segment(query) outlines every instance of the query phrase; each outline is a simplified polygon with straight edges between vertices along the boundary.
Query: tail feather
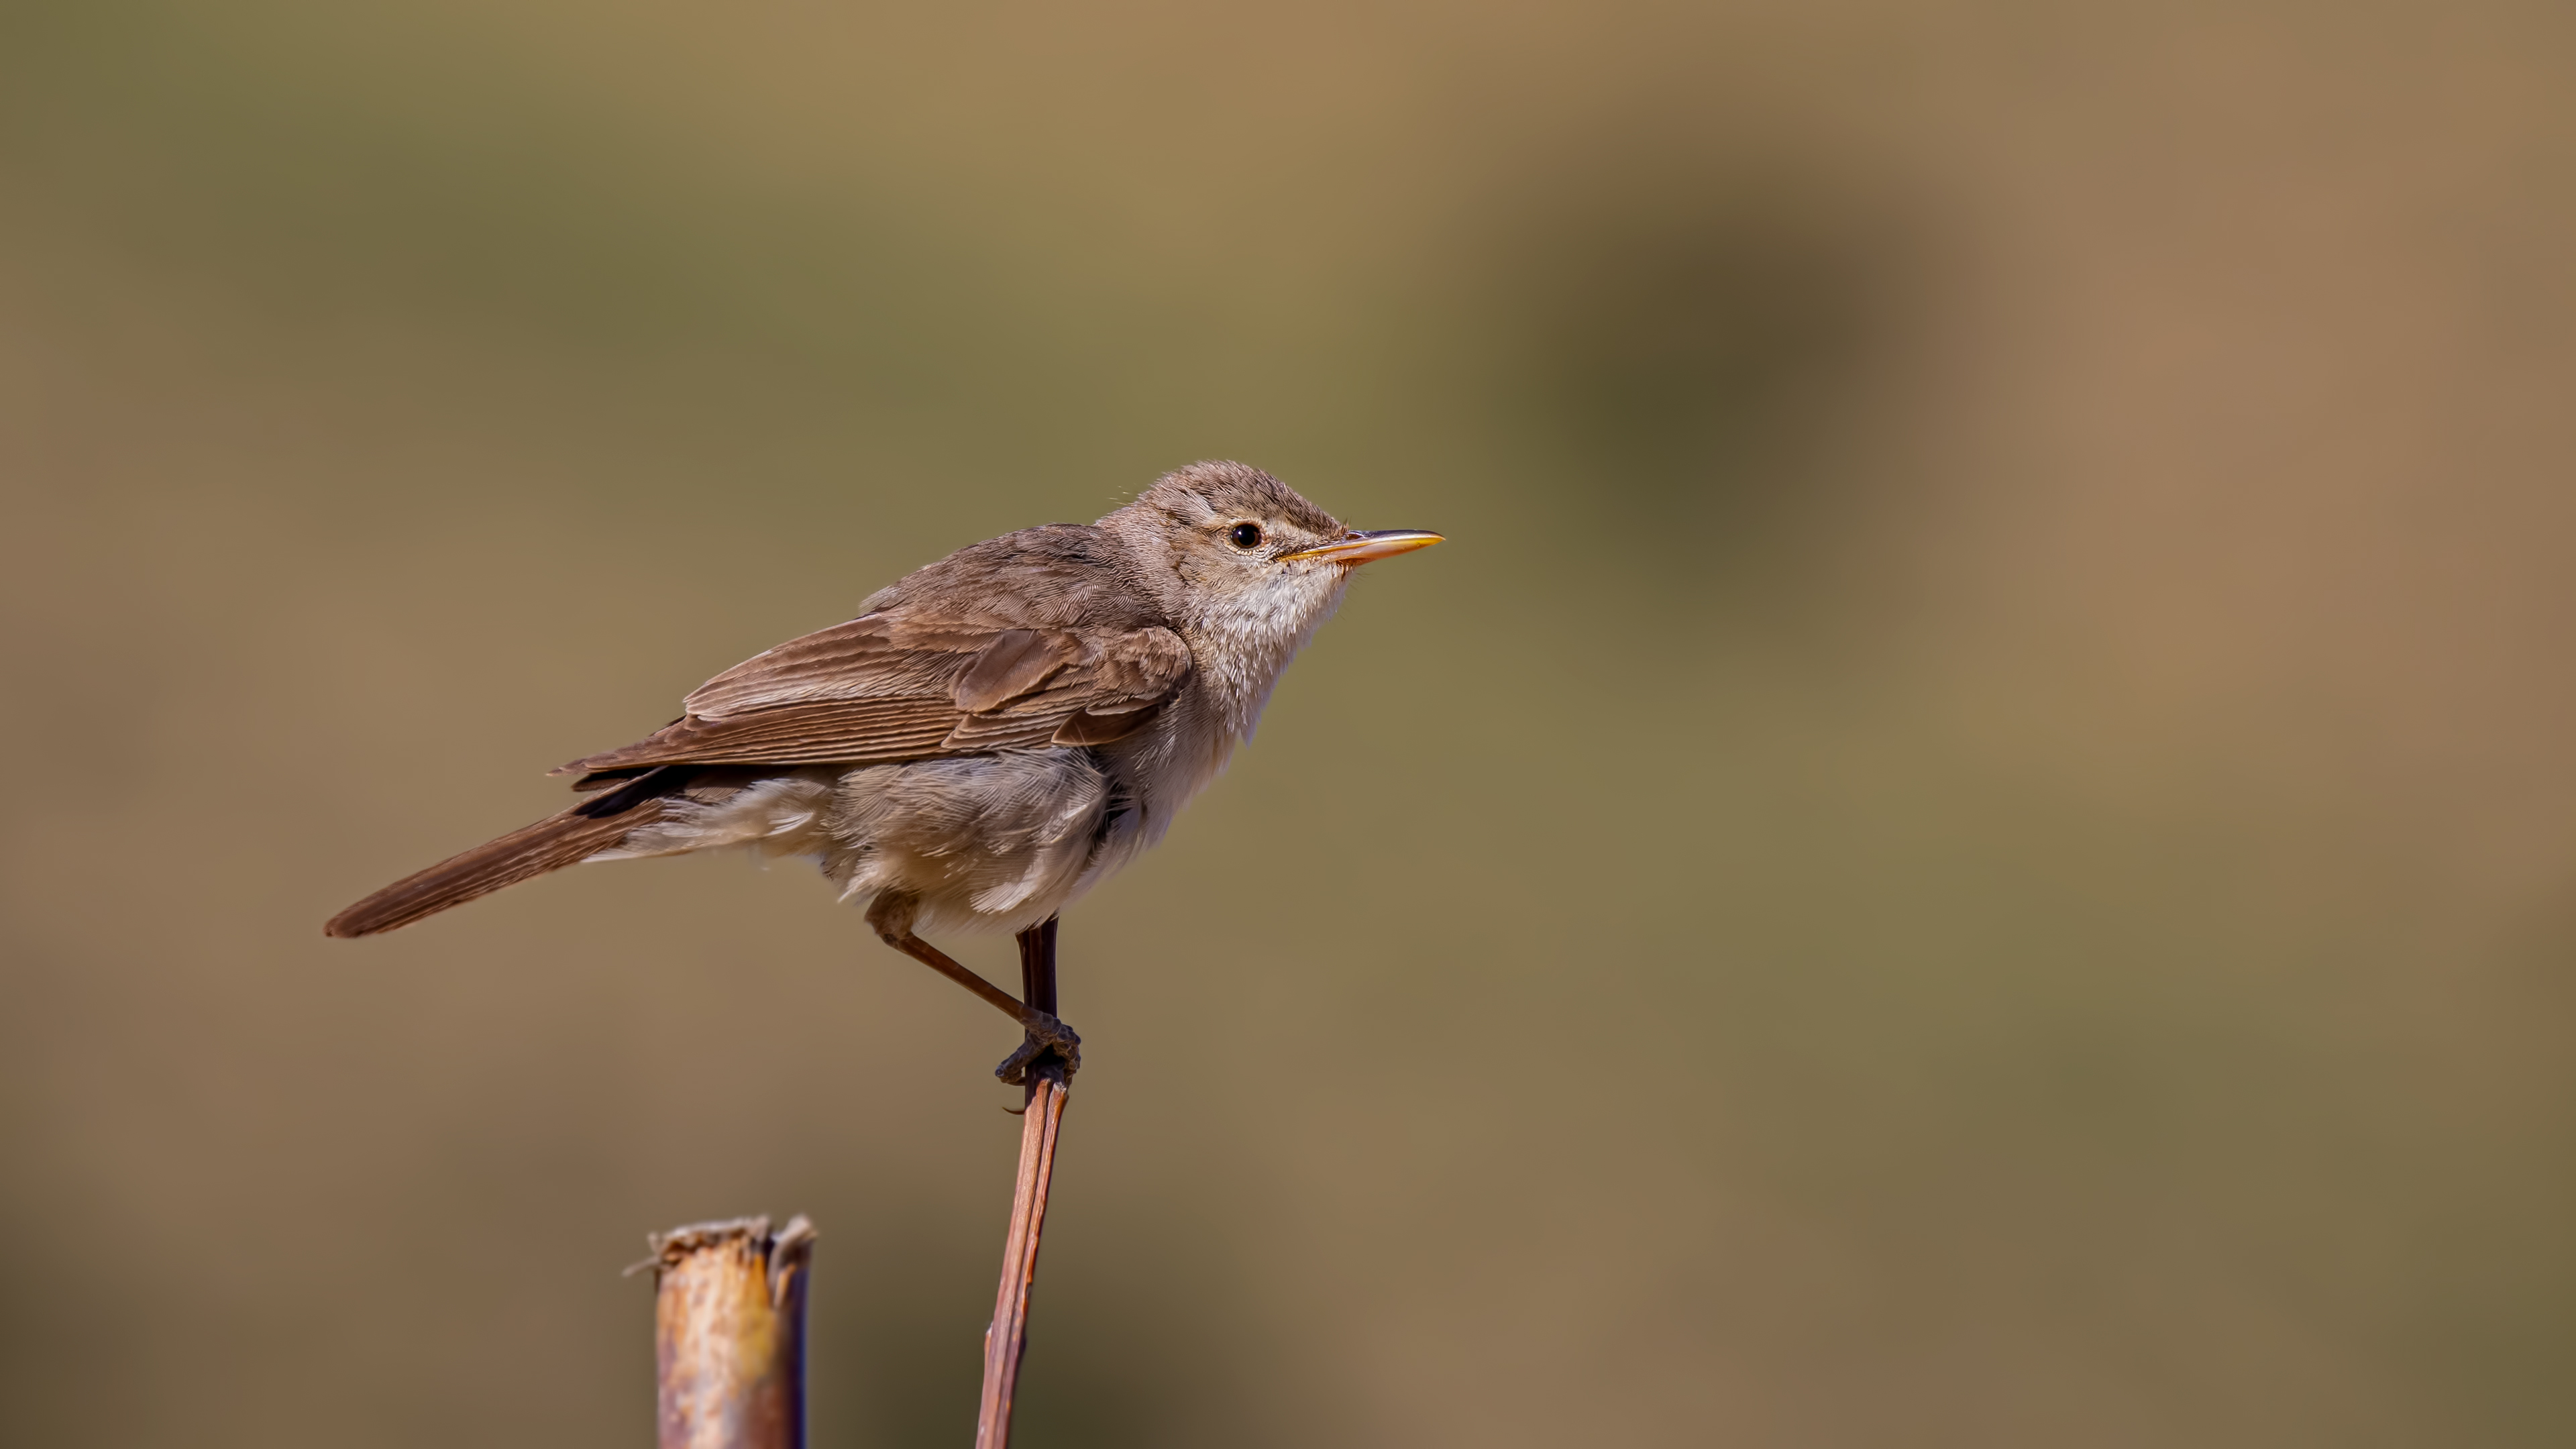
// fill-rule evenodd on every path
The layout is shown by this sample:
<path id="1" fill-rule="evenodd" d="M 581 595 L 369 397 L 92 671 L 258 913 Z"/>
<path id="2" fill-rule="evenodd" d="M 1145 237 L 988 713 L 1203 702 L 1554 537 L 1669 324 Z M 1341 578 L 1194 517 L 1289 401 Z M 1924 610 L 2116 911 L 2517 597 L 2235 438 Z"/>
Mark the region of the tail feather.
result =
<path id="1" fill-rule="evenodd" d="M 685 782 L 686 771 L 665 768 L 626 782 L 604 794 L 464 852 L 386 886 L 349 907 L 325 923 L 325 935 L 339 939 L 384 933 L 498 890 L 581 861 L 615 846 L 631 831 L 661 817 L 661 796 Z"/>

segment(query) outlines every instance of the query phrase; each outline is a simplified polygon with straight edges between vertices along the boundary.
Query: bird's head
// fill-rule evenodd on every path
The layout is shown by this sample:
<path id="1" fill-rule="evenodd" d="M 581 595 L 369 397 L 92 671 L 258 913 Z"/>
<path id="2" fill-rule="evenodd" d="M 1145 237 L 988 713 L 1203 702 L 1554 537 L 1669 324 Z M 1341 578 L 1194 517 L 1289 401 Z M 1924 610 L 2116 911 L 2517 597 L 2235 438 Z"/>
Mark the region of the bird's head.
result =
<path id="1" fill-rule="evenodd" d="M 1274 477 L 1248 465 L 1222 461 L 1197 463 L 1165 475 L 1129 504 L 1100 521 L 1100 526 L 1120 540 L 1175 619 L 1193 633 L 1285 660 L 1335 607 L 1356 565 L 1440 543 L 1441 535 L 1414 530 L 1353 531 Z"/>

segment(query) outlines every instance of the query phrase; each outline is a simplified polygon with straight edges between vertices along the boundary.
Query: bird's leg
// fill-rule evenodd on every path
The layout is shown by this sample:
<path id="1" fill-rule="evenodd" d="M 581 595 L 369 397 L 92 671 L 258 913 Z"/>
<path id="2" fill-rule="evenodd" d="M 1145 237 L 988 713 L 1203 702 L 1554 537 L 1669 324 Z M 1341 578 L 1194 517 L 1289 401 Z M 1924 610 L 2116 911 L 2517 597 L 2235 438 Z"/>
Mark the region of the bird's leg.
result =
<path id="1" fill-rule="evenodd" d="M 1022 966 L 1023 999 L 1030 1009 L 1052 1016 L 1057 1006 L 1055 947 L 1059 920 L 1054 916 L 1016 935 Z M 996 1076 L 1006 1082 L 1027 1085 L 1033 1098 L 1037 1085 L 1037 1074 L 1031 1069 L 1051 1053 L 1061 1065 L 1066 1080 L 1080 1067 L 1078 1038 L 1070 1051 L 1031 1032 L 1020 1047 L 996 1069 Z"/>
<path id="2" fill-rule="evenodd" d="M 1021 1024 L 1029 1040 L 996 1070 L 1005 1082 L 1022 1084 L 1027 1060 L 1048 1047 L 1057 1051 L 1067 1064 L 1068 1072 L 1079 1067 L 1079 1036 L 1047 1010 L 1016 1000 L 911 931 L 918 903 L 911 897 L 890 892 L 880 895 L 867 912 L 869 923 L 887 944 L 928 965 Z M 1052 996 L 1052 971 L 1047 975 Z"/>

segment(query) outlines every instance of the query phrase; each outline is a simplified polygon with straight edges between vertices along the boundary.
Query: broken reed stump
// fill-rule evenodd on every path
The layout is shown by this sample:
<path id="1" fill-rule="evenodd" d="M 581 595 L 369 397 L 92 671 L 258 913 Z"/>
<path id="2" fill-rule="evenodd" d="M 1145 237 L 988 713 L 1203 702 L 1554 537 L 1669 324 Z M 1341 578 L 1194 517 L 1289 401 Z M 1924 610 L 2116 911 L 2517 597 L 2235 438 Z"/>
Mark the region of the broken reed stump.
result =
<path id="1" fill-rule="evenodd" d="M 979 1401 L 977 1449 L 1008 1449 L 1019 1368 L 1025 1350 L 1029 1305 L 1070 1075 L 1063 1060 L 1051 1051 L 1029 1064 L 1023 1112 L 1022 1142 L 994 1314 L 986 1333 L 983 1381 Z M 1051 1014 L 1057 1011 L 1055 955 L 1057 923 L 1053 917 L 1019 937 L 1025 1002 Z"/>
<path id="2" fill-rule="evenodd" d="M 635 1267 L 653 1269 L 655 1281 L 658 1449 L 803 1449 L 805 1442 L 805 1320 L 814 1227 L 800 1214 L 773 1236 L 766 1216 L 692 1225 L 647 1237 L 654 1256 Z"/>
<path id="3" fill-rule="evenodd" d="M 648 1237 L 653 1256 L 629 1271 L 652 1268 L 656 1279 L 657 1419 L 659 1449 L 804 1449 L 804 1334 L 813 1227 L 801 1214 L 774 1236 L 765 1217 L 693 1225 Z M 1049 1050 L 1027 1066 L 1021 1151 L 994 1315 L 987 1329 L 977 1449 L 1007 1449 L 1041 1236 L 1071 1072 L 1064 1058 Z M 1056 1012 L 1055 919 L 1020 934 L 1024 1000 L 1042 1011 Z"/>

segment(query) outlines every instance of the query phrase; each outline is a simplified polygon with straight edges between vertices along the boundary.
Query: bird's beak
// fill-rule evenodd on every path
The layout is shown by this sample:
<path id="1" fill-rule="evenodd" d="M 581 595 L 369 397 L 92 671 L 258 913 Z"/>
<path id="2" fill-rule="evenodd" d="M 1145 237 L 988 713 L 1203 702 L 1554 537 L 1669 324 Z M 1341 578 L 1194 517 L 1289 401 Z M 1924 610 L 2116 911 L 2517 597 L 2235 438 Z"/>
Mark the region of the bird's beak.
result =
<path id="1" fill-rule="evenodd" d="M 1444 541 L 1443 536 L 1435 533 L 1413 530 L 1354 531 L 1336 542 L 1281 555 L 1279 561 L 1311 560 L 1355 565 L 1428 547 Z"/>

